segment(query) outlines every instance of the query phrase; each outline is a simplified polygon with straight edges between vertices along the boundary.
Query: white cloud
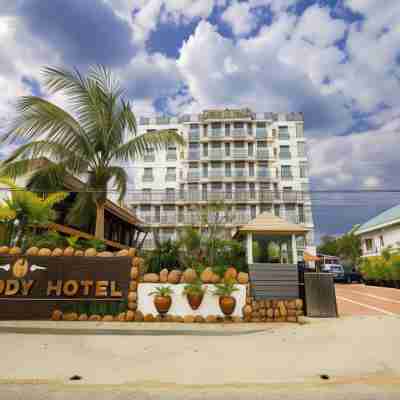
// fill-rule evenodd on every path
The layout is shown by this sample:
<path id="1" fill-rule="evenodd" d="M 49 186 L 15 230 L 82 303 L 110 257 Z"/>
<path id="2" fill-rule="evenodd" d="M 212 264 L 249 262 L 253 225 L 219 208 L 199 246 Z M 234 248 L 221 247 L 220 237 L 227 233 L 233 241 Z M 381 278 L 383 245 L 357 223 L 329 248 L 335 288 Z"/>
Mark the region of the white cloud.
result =
<path id="1" fill-rule="evenodd" d="M 238 36 L 242 36 L 249 34 L 252 30 L 256 28 L 257 24 L 257 15 L 251 11 L 250 5 L 249 3 L 239 2 L 235 1 L 225 10 L 221 17 L 222 20 L 228 24 L 231 28 L 233 33 Z"/>

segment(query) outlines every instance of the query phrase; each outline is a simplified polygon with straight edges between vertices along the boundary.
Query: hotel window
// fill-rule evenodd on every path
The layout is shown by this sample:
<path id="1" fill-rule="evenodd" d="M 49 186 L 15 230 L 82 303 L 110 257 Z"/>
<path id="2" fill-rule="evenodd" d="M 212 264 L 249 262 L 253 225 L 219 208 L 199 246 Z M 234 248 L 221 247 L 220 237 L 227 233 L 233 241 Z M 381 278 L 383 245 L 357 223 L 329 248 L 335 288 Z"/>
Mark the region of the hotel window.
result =
<path id="1" fill-rule="evenodd" d="M 303 138 L 304 136 L 304 129 L 303 124 L 296 124 L 296 137 L 299 138 Z"/>
<path id="2" fill-rule="evenodd" d="M 307 174 L 308 167 L 307 162 L 300 162 L 300 178 L 307 178 L 308 172 Z"/>
<path id="3" fill-rule="evenodd" d="M 230 124 L 225 124 L 225 134 L 226 136 L 230 136 L 230 128 L 231 128 Z"/>
<path id="4" fill-rule="evenodd" d="M 303 142 L 297 142 L 297 149 L 298 157 L 305 157 L 306 155 L 306 150 L 305 143 Z"/>
<path id="5" fill-rule="evenodd" d="M 208 126 L 206 123 L 203 127 L 203 136 L 206 137 L 208 136 Z"/>
<path id="6" fill-rule="evenodd" d="M 283 165 L 285 166 L 281 166 L 281 175 L 282 179 L 291 179 L 293 178 L 291 166 L 289 166 Z"/>
<path id="7" fill-rule="evenodd" d="M 249 176 L 252 177 L 256 174 L 255 173 L 254 163 L 249 163 Z"/>
<path id="8" fill-rule="evenodd" d="M 253 135 L 253 127 L 252 123 L 247 123 L 247 131 L 248 135 Z"/>
<path id="9" fill-rule="evenodd" d="M 203 145 L 203 157 L 208 157 L 208 144 L 206 143 L 204 144 Z"/>
<path id="10" fill-rule="evenodd" d="M 249 157 L 253 157 L 254 155 L 254 147 L 253 143 L 248 143 L 248 155 Z"/>
<path id="11" fill-rule="evenodd" d="M 291 146 L 280 146 L 280 158 L 283 159 L 289 159 L 291 158 L 290 147 Z"/>
<path id="12" fill-rule="evenodd" d="M 380 246 L 382 249 L 385 245 L 384 244 L 384 239 L 382 235 L 379 237 L 380 242 Z"/>
<path id="13" fill-rule="evenodd" d="M 208 177 L 208 164 L 203 164 L 203 177 L 206 178 Z"/>
<path id="14" fill-rule="evenodd" d="M 371 251 L 373 248 L 373 243 L 372 239 L 368 238 L 370 239 L 365 239 L 365 246 L 367 251 Z"/>
<path id="15" fill-rule="evenodd" d="M 225 146 L 225 154 L 228 158 L 230 155 L 230 143 L 226 143 Z"/>
<path id="16" fill-rule="evenodd" d="M 231 163 L 226 163 L 225 166 L 225 175 L 226 177 L 230 177 L 232 176 L 231 167 Z"/>
<path id="17" fill-rule="evenodd" d="M 288 126 L 280 126 L 279 129 L 279 139 L 282 140 L 289 140 L 290 138 L 289 130 Z"/>

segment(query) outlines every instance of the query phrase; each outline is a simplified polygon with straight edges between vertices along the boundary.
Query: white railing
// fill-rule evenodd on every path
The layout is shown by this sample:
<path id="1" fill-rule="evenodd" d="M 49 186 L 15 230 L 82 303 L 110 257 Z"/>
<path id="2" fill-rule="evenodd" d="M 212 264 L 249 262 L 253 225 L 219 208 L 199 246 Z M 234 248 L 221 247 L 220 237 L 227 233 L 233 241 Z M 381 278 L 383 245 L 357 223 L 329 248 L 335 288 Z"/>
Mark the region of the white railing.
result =
<path id="1" fill-rule="evenodd" d="M 152 175 L 143 175 L 142 177 L 142 181 L 145 182 L 150 182 L 154 181 L 154 176 Z"/>
<path id="2" fill-rule="evenodd" d="M 169 161 L 176 161 L 177 159 L 177 153 L 175 152 L 167 152 L 166 160 Z"/>
<path id="3" fill-rule="evenodd" d="M 155 160 L 155 156 L 152 152 L 151 154 L 146 154 L 143 156 L 143 160 L 146 162 L 154 162 Z"/>
<path id="4" fill-rule="evenodd" d="M 168 224 L 175 225 L 177 222 L 177 214 L 175 213 L 165 213 L 161 212 L 161 216 L 160 220 L 161 224 Z"/>
<path id="5" fill-rule="evenodd" d="M 247 133 L 244 128 L 242 129 L 233 129 L 232 133 L 232 137 L 235 138 L 245 138 L 247 137 Z"/>
<path id="6" fill-rule="evenodd" d="M 267 139 L 268 137 L 268 132 L 265 128 L 259 129 L 256 128 L 256 139 L 263 140 Z"/>
<path id="7" fill-rule="evenodd" d="M 248 157 L 248 150 L 246 149 L 236 149 L 234 148 L 232 152 L 232 157 L 235 159 L 247 159 Z"/>
<path id="8" fill-rule="evenodd" d="M 169 173 L 169 174 L 167 173 L 165 177 L 165 180 L 168 181 L 176 181 L 176 172 L 175 174 Z"/>
<path id="9" fill-rule="evenodd" d="M 209 159 L 214 160 L 222 160 L 224 158 L 224 154 L 223 150 L 219 149 L 209 149 Z"/>
<path id="10" fill-rule="evenodd" d="M 216 138 L 220 138 L 224 137 L 224 133 L 222 129 L 211 129 L 209 132 L 209 138 L 213 139 Z"/>
<path id="11" fill-rule="evenodd" d="M 225 171 L 221 168 L 211 168 L 209 171 L 209 177 L 212 178 L 221 178 L 221 179 L 225 177 L 224 172 Z"/>
<path id="12" fill-rule="evenodd" d="M 188 177 L 188 180 L 196 181 L 199 180 L 201 175 L 200 170 L 189 169 L 187 177 Z"/>
<path id="13" fill-rule="evenodd" d="M 188 155 L 188 159 L 191 160 L 200 160 L 200 151 L 198 150 L 196 151 L 189 151 Z"/>
<path id="14" fill-rule="evenodd" d="M 242 168 L 237 168 L 233 170 L 233 173 L 234 177 L 243 177 L 247 176 L 247 172 L 246 169 Z"/>
<path id="15" fill-rule="evenodd" d="M 224 200 L 225 194 L 224 196 L 224 192 L 220 191 L 209 191 L 208 194 L 208 201 L 220 201 Z"/>
<path id="16" fill-rule="evenodd" d="M 265 179 L 272 179 L 272 174 L 270 170 L 269 169 L 265 169 L 259 168 L 257 172 L 257 177 L 262 180 Z"/>
<path id="17" fill-rule="evenodd" d="M 200 139 L 200 132 L 198 131 L 190 131 L 189 134 L 189 141 L 199 141 Z"/>
<path id="18" fill-rule="evenodd" d="M 257 149 L 256 158 L 259 160 L 268 160 L 273 158 L 272 156 L 272 152 L 270 150 L 264 149 Z"/>

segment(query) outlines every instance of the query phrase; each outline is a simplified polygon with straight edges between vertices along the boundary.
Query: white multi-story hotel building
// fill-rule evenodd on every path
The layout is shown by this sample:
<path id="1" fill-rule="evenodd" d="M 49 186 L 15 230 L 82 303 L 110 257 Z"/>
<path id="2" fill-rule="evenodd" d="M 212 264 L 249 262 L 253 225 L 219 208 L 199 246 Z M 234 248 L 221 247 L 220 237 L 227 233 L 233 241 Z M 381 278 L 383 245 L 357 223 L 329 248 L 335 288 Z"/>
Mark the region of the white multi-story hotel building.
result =
<path id="1" fill-rule="evenodd" d="M 208 229 L 202 218 L 205 210 L 210 210 L 210 203 L 222 205 L 227 236 L 239 226 L 256 217 L 259 213 L 267 211 L 293 222 L 303 224 L 310 229 L 305 246 L 313 248 L 313 221 L 312 217 L 303 115 L 299 113 L 255 113 L 248 109 L 236 110 L 206 110 L 200 114 L 169 117 L 139 118 L 139 133 L 162 129 L 175 129 L 183 135 L 188 145 L 182 149 L 171 146 L 164 151 L 150 152 L 142 159 L 133 164 L 135 190 L 128 198 L 130 206 L 140 219 L 154 228 L 160 239 L 177 238 L 181 228 L 187 225 L 196 226 L 200 229 Z M 150 234 L 144 244 L 144 248 L 153 248 L 155 239 Z"/>

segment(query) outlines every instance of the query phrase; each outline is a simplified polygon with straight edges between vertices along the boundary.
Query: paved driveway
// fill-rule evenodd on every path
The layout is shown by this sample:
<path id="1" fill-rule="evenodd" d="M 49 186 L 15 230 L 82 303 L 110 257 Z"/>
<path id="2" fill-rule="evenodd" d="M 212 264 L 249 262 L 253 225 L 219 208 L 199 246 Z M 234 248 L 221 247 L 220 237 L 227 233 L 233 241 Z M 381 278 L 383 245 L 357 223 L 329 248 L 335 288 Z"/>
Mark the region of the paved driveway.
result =
<path id="1" fill-rule="evenodd" d="M 400 315 L 400 289 L 395 289 L 382 287 L 368 286 L 361 284 L 336 284 L 336 291 L 339 314 L 340 316 L 359 315 Z"/>

